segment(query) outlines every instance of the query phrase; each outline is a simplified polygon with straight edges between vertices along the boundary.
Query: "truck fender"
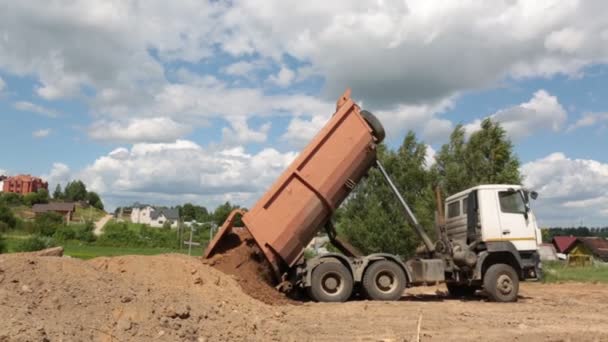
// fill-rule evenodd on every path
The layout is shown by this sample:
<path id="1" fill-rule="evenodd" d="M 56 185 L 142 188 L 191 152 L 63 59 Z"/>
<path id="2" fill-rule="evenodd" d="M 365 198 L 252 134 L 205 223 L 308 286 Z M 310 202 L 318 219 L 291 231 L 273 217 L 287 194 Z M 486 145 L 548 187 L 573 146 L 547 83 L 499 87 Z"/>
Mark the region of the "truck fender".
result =
<path id="1" fill-rule="evenodd" d="M 511 241 L 499 241 L 495 242 L 485 242 L 486 250 L 478 254 L 478 260 L 475 267 L 473 279 L 480 280 L 483 278 L 483 272 L 487 258 L 500 257 L 500 255 L 506 256 L 508 254 L 509 261 L 515 261 L 515 268 L 521 280 L 523 277 L 523 266 L 521 257 L 518 251 Z"/>
<path id="2" fill-rule="evenodd" d="M 306 288 L 311 285 L 312 272 L 316 267 L 322 263 L 327 262 L 340 262 L 346 266 L 353 276 L 355 278 L 354 268 L 350 260 L 345 256 L 341 254 L 337 253 L 329 253 L 318 256 L 306 261 L 305 274 L 303 283 Z"/>
<path id="3" fill-rule="evenodd" d="M 382 260 L 389 260 L 394 262 L 401 267 L 405 274 L 407 283 L 408 285 L 412 280 L 412 276 L 410 271 L 406 265 L 399 256 L 391 254 L 385 253 L 375 253 L 361 258 L 361 264 L 354 265 L 356 269 L 354 274 L 356 282 L 361 282 L 365 271 L 369 265 L 375 261 Z"/>

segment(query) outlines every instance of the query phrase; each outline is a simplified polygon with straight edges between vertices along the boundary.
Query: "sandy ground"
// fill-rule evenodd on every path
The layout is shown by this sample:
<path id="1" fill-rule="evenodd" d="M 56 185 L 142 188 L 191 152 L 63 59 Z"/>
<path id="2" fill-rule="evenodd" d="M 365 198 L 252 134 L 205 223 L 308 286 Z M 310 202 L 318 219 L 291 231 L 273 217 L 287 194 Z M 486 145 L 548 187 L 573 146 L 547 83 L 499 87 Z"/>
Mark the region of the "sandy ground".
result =
<path id="1" fill-rule="evenodd" d="M 420 341 L 608 341 L 608 285 L 592 284 L 551 284 L 524 283 L 518 303 L 500 304 L 486 302 L 482 297 L 465 300 L 447 298 L 442 287 L 409 289 L 403 299 L 397 302 L 374 302 L 361 300 L 338 304 L 322 304 L 316 303 L 269 305 L 252 298 L 244 293 L 235 279 L 203 263 L 198 259 L 181 255 L 135 256 L 101 258 L 85 261 L 70 258 L 46 257 L 19 254 L 0 256 L 0 341 L 232 341 L 237 340 L 270 341 L 415 341 L 419 318 L 421 323 Z"/>

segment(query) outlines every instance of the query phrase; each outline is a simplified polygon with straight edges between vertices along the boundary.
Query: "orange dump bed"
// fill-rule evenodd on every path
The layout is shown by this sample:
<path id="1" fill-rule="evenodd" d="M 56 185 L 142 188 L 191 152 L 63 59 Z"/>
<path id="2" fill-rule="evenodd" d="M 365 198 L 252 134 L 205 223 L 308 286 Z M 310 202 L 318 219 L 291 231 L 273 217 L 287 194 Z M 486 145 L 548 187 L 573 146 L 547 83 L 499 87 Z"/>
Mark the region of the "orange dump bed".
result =
<path id="1" fill-rule="evenodd" d="M 338 102 L 337 111 L 322 129 L 269 189 L 242 218 L 244 224 L 276 271 L 283 270 L 292 266 L 299 260 L 305 247 L 319 230 L 323 228 L 337 208 L 374 163 L 376 156 L 376 145 L 378 141 L 371 126 L 362 115 L 358 106 L 350 99 L 348 90 Z M 226 223 L 206 250 L 207 257 L 211 254 L 215 245 L 230 228 L 230 223 Z"/>

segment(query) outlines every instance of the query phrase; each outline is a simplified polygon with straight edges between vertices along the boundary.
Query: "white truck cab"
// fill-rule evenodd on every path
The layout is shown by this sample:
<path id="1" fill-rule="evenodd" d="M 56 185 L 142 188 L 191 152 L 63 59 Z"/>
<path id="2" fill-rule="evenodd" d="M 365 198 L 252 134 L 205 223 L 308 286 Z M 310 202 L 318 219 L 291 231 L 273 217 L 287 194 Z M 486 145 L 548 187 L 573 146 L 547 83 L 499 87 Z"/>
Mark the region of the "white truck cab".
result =
<path id="1" fill-rule="evenodd" d="M 508 241 L 512 243 L 518 251 L 536 251 L 541 241 L 541 233 L 537 225 L 536 219 L 530 207 L 529 198 L 537 196 L 519 185 L 493 184 L 477 186 L 458 193 L 447 198 L 445 204 L 446 228 L 448 237 L 453 240 L 459 240 L 465 243 L 470 243 L 472 232 L 468 236 L 468 204 L 476 199 L 478 209 L 471 211 L 477 214 L 475 235 L 482 242 L 495 242 Z M 469 199 L 470 193 L 476 193 L 473 199 Z"/>

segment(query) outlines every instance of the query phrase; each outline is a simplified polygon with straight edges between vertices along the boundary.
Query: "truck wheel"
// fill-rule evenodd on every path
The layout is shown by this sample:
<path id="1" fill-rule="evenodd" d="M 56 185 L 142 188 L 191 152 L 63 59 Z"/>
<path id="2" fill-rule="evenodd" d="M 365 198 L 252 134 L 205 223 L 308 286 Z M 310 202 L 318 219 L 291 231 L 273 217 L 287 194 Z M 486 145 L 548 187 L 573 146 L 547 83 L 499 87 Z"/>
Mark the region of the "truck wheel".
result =
<path id="1" fill-rule="evenodd" d="M 475 293 L 477 289 L 477 287 L 463 285 L 453 284 L 446 284 L 448 291 L 451 296 L 456 298 L 467 297 L 472 297 Z"/>
<path id="2" fill-rule="evenodd" d="M 517 301 L 519 286 L 519 278 L 515 270 L 510 265 L 504 264 L 494 264 L 485 272 L 483 283 L 484 289 L 488 294 L 491 301 L 500 302 L 513 302 Z"/>
<path id="3" fill-rule="evenodd" d="M 349 270 L 340 262 L 324 262 L 317 266 L 312 272 L 311 285 L 308 291 L 309 294 L 312 299 L 318 302 L 344 302 L 351 296 L 353 288 L 353 278 Z"/>
<path id="4" fill-rule="evenodd" d="M 402 295 L 406 285 L 406 277 L 401 267 L 394 262 L 386 260 L 379 260 L 370 265 L 365 272 L 363 279 L 363 290 L 370 299 L 387 301 L 398 300 Z"/>
<path id="5" fill-rule="evenodd" d="M 371 112 L 364 110 L 363 109 L 360 113 L 368 124 L 369 124 L 372 129 L 374 136 L 378 139 L 378 143 L 384 140 L 386 134 L 384 128 L 376 116 L 374 116 Z"/>

